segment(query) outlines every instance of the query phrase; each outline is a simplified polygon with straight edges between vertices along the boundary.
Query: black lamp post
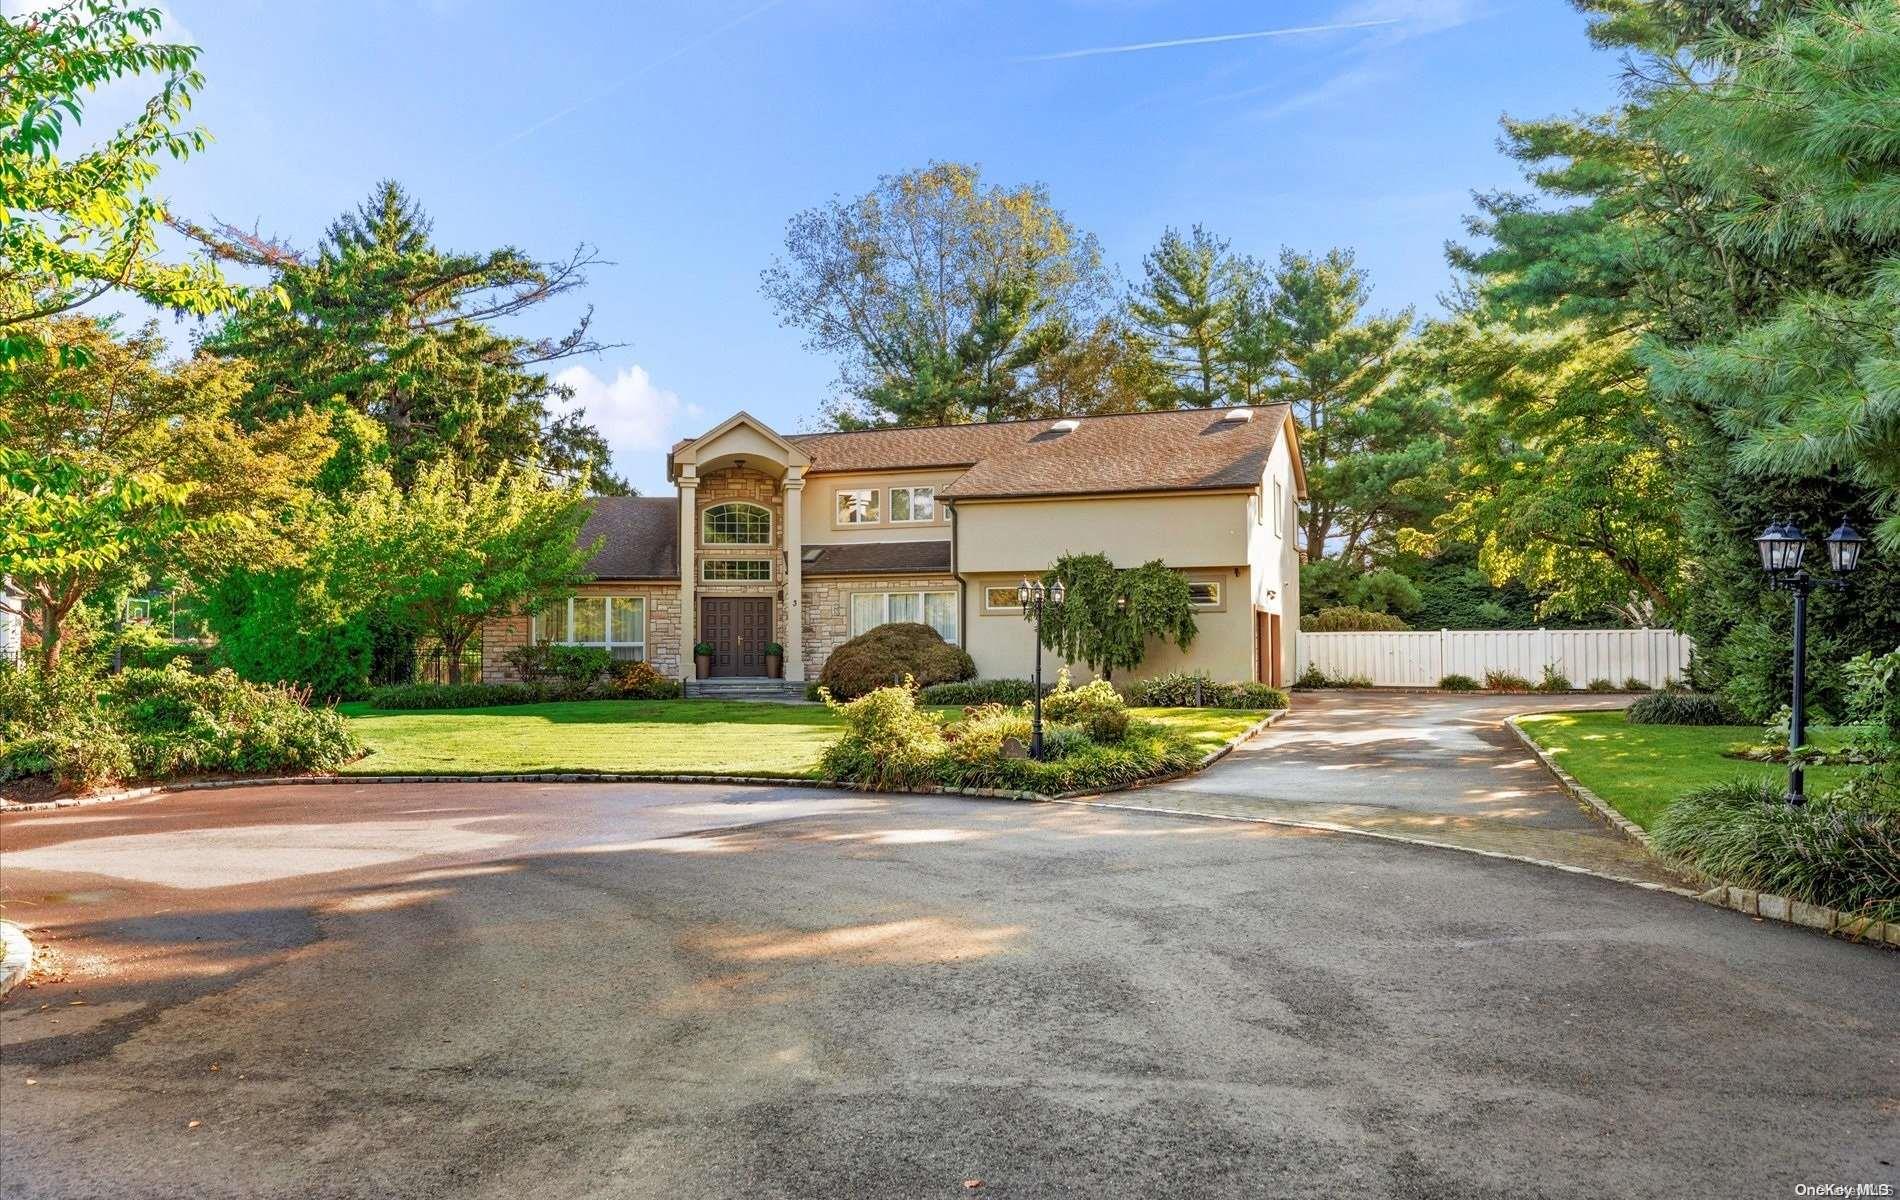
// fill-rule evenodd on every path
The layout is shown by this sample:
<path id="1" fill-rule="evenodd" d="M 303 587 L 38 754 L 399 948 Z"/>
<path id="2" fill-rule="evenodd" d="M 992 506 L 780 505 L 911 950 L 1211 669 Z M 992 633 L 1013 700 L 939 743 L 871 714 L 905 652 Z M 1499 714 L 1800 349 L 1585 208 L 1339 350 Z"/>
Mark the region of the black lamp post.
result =
<path id="1" fill-rule="evenodd" d="M 1046 606 L 1061 606 L 1067 591 L 1059 578 L 1046 588 L 1039 580 L 1033 583 L 1025 578 L 1018 586 L 1018 598 L 1026 617 L 1033 613 L 1035 624 L 1034 671 L 1031 743 L 1028 751 L 1032 759 L 1041 760 L 1043 755 L 1042 692 L 1042 619 Z"/>
<path id="2" fill-rule="evenodd" d="M 1799 753 L 1805 742 L 1805 634 L 1807 598 L 1816 587 L 1846 588 L 1849 576 L 1856 568 L 1865 539 L 1843 519 L 1837 528 L 1825 538 L 1834 574 L 1821 580 L 1811 576 L 1801 567 L 1807 541 L 1800 530 L 1787 521 L 1773 522 L 1755 539 L 1761 562 L 1772 589 L 1790 591 L 1794 597 L 1793 680 L 1789 743 L 1789 780 L 1786 802 L 1794 807 L 1805 803 L 1804 770 Z"/>

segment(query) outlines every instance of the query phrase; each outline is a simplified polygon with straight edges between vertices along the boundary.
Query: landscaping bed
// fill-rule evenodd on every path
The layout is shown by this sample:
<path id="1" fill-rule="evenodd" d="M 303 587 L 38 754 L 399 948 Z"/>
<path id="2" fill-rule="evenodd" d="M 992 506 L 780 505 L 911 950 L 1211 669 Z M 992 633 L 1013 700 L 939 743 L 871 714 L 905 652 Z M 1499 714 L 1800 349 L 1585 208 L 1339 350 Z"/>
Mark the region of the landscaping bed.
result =
<path id="1" fill-rule="evenodd" d="M 829 708 L 752 702 L 585 700 L 455 710 L 383 711 L 362 703 L 341 706 L 352 730 L 371 752 L 340 770 L 342 774 L 471 775 L 559 772 L 634 774 L 694 774 L 820 778 L 820 758 L 842 730 L 839 716 Z M 1130 716 L 1168 728 L 1194 749 L 1197 759 L 1255 724 L 1260 712 L 1181 708 L 1136 708 Z M 936 705 L 925 709 L 946 721 L 959 717 L 962 708 Z"/>
<path id="2" fill-rule="evenodd" d="M 1736 756 L 1736 747 L 1758 739 L 1761 730 L 1750 726 L 1634 723 L 1625 712 L 1536 713 L 1516 719 L 1523 732 L 1581 785 L 1645 831 L 1657 851 L 1706 880 L 1841 912 L 1847 919 L 1900 922 L 1900 801 L 1887 778 L 1862 765 L 1810 766 L 1805 775 L 1808 803 L 1798 807 L 1785 804 L 1786 767 Z M 1847 733 L 1823 730 L 1815 748 L 1836 751 Z"/>

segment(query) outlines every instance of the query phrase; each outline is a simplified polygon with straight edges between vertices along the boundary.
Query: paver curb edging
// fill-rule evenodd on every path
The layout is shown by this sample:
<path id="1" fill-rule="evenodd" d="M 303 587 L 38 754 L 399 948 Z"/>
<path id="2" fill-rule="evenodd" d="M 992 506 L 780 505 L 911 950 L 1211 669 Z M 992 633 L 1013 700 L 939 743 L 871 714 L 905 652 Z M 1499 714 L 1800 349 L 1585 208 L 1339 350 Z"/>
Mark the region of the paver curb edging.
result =
<path id="1" fill-rule="evenodd" d="M 848 782 L 797 776 L 692 774 L 681 773 L 537 772 L 531 773 L 401 775 L 317 775 L 193 780 L 143 786 L 89 795 L 0 807 L 0 814 L 44 812 L 183 792 L 269 786 L 500 782 L 523 783 L 674 783 L 817 788 L 840 790 L 867 790 Z M 1290 712 L 1289 708 L 1274 710 L 1207 754 L 1187 771 L 1135 782 L 1110 791 L 1122 791 L 1197 774 Z M 1032 802 L 1047 802 L 1083 795 L 1108 794 L 1095 790 L 1051 795 L 1034 791 L 936 786 L 910 790 L 917 794 L 953 795 Z"/>
<path id="2" fill-rule="evenodd" d="M 0 921 L 0 997 L 4 997 L 25 977 L 30 968 L 34 951 L 33 945 L 23 929 L 12 922 Z"/>
<path id="3" fill-rule="evenodd" d="M 1504 723 L 1528 751 L 1532 753 L 1571 798 L 1593 811 L 1595 815 L 1658 858 L 1664 857 L 1657 848 L 1651 835 L 1569 774 L 1518 724 L 1519 716 L 1540 714 L 1517 714 L 1504 719 Z"/>
<path id="4" fill-rule="evenodd" d="M 1517 724 L 1520 716 L 1537 714 L 1519 714 L 1506 718 L 1504 722 L 1565 792 L 1672 869 L 1685 872 L 1713 885 L 1700 892 L 1684 891 L 1698 901 L 1753 916 L 1818 930 L 1850 940 L 1900 948 L 1900 923 L 1858 918 L 1838 910 L 1709 880 L 1659 851 L 1651 835 L 1569 774 Z"/>

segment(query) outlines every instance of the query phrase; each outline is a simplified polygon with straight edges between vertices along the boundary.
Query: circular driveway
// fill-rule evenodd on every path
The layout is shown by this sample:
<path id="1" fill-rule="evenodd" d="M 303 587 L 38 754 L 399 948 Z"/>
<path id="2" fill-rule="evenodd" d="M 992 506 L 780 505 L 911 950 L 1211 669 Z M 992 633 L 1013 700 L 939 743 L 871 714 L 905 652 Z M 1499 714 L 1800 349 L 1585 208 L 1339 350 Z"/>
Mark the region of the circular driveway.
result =
<path id="1" fill-rule="evenodd" d="M 719 787 L 439 784 L 238 789 L 0 819 L 6 916 L 34 927 L 68 977 L 17 992 L 0 1005 L 0 1194 L 10 1196 L 728 1196 L 1791 1195 L 1797 1183 L 1900 1179 L 1900 958 L 1637 889 L 1508 862 L 1292 829 L 1053 806 Z"/>

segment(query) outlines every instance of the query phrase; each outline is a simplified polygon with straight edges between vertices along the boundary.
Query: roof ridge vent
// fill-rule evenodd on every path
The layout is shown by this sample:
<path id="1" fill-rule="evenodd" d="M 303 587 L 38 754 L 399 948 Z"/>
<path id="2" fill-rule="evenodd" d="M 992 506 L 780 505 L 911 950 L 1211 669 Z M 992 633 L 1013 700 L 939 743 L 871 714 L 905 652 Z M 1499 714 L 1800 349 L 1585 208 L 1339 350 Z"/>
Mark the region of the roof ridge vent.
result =
<path id="1" fill-rule="evenodd" d="M 1057 433 L 1066 433 L 1071 432 L 1079 428 L 1080 421 L 1075 418 L 1063 418 L 1055 422 L 1050 428 L 1050 432 Z"/>
<path id="2" fill-rule="evenodd" d="M 1241 423 L 1253 421 L 1254 411 L 1250 408 L 1236 407 L 1225 410 L 1219 420 L 1224 423 Z"/>

